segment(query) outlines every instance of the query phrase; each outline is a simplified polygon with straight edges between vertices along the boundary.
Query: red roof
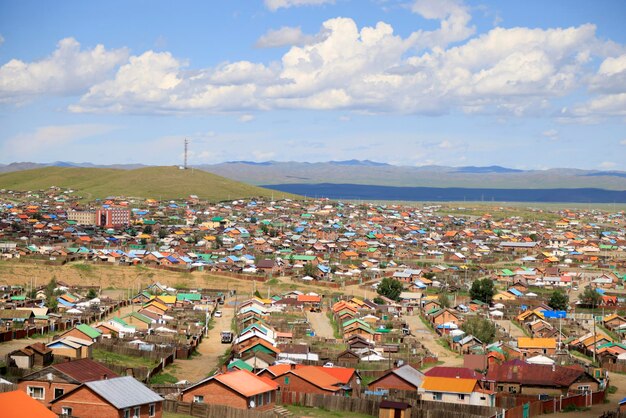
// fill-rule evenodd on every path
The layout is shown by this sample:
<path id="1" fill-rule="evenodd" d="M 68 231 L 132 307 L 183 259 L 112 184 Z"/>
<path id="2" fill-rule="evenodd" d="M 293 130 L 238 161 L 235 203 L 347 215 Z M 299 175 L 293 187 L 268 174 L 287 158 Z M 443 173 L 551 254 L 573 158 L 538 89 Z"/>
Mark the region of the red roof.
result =
<path id="1" fill-rule="evenodd" d="M 434 377 L 456 378 L 469 379 L 481 379 L 485 376 L 473 370 L 468 368 L 458 367 L 453 367 L 437 366 L 424 373 L 425 376 Z"/>
<path id="2" fill-rule="evenodd" d="M 549 365 L 529 364 L 520 360 L 513 360 L 489 369 L 487 376 L 488 380 L 493 380 L 497 382 L 507 382 L 534 385 L 568 387 L 584 373 L 582 369 Z"/>
<path id="3" fill-rule="evenodd" d="M 46 408 L 43 404 L 32 398 L 22 391 L 17 390 L 9 392 L 0 393 L 0 410 L 3 418 L 57 418 L 57 414 L 54 413 Z"/>
<path id="4" fill-rule="evenodd" d="M 262 378 L 246 370 L 239 370 L 232 372 L 213 376 L 214 379 L 241 394 L 248 397 L 278 389 L 278 384 L 270 379 Z"/>
<path id="5" fill-rule="evenodd" d="M 99 380 L 103 379 L 105 375 L 109 378 L 119 377 L 116 373 L 99 363 L 90 359 L 85 358 L 68 362 L 60 363 L 50 366 L 82 383 Z"/>
<path id="6" fill-rule="evenodd" d="M 298 295 L 297 300 L 300 302 L 308 302 L 317 303 L 321 302 L 321 298 L 320 296 L 312 295 Z"/>

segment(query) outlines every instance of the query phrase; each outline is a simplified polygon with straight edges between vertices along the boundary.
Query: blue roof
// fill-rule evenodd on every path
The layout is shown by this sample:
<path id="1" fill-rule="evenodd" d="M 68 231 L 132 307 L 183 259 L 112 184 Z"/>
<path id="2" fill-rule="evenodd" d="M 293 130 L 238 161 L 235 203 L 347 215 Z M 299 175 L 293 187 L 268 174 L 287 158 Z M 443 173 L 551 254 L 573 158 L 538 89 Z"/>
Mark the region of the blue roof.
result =
<path id="1" fill-rule="evenodd" d="M 330 270 L 331 269 L 327 266 L 321 265 L 319 265 L 317 266 L 319 270 L 325 273 L 328 273 Z"/>
<path id="2" fill-rule="evenodd" d="M 626 404 L 626 397 L 619 402 L 620 405 L 625 404 Z"/>
<path id="3" fill-rule="evenodd" d="M 166 259 L 171 262 L 175 263 L 179 263 L 179 260 L 176 258 L 172 256 L 167 256 Z"/>
<path id="4" fill-rule="evenodd" d="M 595 287 L 596 292 L 602 295 L 606 292 L 605 291 L 604 289 L 596 288 Z"/>
<path id="5" fill-rule="evenodd" d="M 514 295 L 519 297 L 524 295 L 523 294 L 523 293 L 518 290 L 514 288 L 511 288 L 507 290 Z"/>
<path id="6" fill-rule="evenodd" d="M 244 248 L 244 245 L 242 244 L 238 244 L 234 246 L 233 249 L 236 250 L 240 250 Z"/>

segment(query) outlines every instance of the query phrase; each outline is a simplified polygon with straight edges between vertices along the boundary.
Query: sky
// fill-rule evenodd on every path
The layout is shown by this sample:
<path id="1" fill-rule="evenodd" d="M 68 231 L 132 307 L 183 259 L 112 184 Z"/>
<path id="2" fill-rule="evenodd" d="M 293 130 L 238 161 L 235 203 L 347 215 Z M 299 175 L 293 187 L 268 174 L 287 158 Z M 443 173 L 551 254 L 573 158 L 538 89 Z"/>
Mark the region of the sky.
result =
<path id="1" fill-rule="evenodd" d="M 72 161 L 76 163 L 182 165 L 184 138 L 189 139 L 189 164 L 210 164 L 228 161 L 319 161 L 365 159 L 398 165 L 501 166 L 523 169 L 572 168 L 626 171 L 626 2 L 619 0 L 509 0 L 344 0 L 64 1 L 0 0 L 0 163 Z"/>

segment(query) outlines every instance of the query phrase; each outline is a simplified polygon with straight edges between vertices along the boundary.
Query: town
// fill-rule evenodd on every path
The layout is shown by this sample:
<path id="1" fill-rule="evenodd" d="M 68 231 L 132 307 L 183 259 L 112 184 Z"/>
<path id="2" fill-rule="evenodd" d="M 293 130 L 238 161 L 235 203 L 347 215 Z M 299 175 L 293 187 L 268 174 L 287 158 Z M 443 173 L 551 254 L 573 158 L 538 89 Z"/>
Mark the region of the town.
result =
<path id="1" fill-rule="evenodd" d="M 577 209 L 469 204 L 378 204 L 320 199 L 294 200 L 248 199 L 214 203 L 194 197 L 166 201 L 114 196 L 90 202 L 72 189 L 54 188 L 25 192 L 0 190 L 0 351 L 1 357 L 0 406 L 28 408 L 32 417 L 247 417 L 328 416 L 327 411 L 349 417 L 526 417 L 562 413 L 610 417 L 626 410 L 626 224 L 623 212 L 610 207 Z"/>

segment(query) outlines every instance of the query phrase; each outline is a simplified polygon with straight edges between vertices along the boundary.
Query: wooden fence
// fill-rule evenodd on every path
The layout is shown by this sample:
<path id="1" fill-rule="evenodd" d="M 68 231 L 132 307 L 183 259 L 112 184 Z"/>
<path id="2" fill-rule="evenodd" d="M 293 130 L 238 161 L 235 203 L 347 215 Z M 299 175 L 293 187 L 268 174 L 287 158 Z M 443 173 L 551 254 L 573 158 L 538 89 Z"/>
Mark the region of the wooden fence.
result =
<path id="1" fill-rule="evenodd" d="M 381 398 L 376 396 L 367 396 L 359 398 L 292 392 L 288 391 L 282 391 L 276 400 L 283 404 L 292 404 L 335 411 L 349 411 L 378 417 Z M 412 405 L 411 418 L 472 418 L 494 416 L 498 409 L 484 406 L 455 404 L 431 401 L 422 401 L 403 397 L 402 401 Z"/>
<path id="2" fill-rule="evenodd" d="M 174 348 L 161 348 L 155 346 L 153 350 L 149 351 L 145 350 L 141 350 L 124 344 L 120 344 L 118 340 L 107 341 L 109 340 L 103 340 L 93 345 L 93 349 L 98 349 L 113 353 L 129 356 L 148 358 L 152 360 L 160 360 L 172 354 L 176 351 Z"/>
<path id="3" fill-rule="evenodd" d="M 536 400 L 523 402 L 530 399 L 527 397 L 518 397 L 518 399 L 522 399 L 522 403 L 514 407 L 507 409 L 505 413 L 505 418 L 529 418 L 544 414 L 551 414 L 561 412 L 572 406 L 579 408 L 589 407 L 589 406 L 603 403 L 606 395 L 605 391 L 597 391 L 599 392 L 577 394 L 564 397 L 556 397 L 545 400 Z"/>
<path id="4" fill-rule="evenodd" d="M 239 409 L 222 405 L 212 405 L 201 403 L 189 403 L 172 400 L 165 400 L 163 403 L 163 411 L 166 412 L 182 414 L 200 418 L 275 418 L 276 414 L 272 411 L 260 411 Z"/>

